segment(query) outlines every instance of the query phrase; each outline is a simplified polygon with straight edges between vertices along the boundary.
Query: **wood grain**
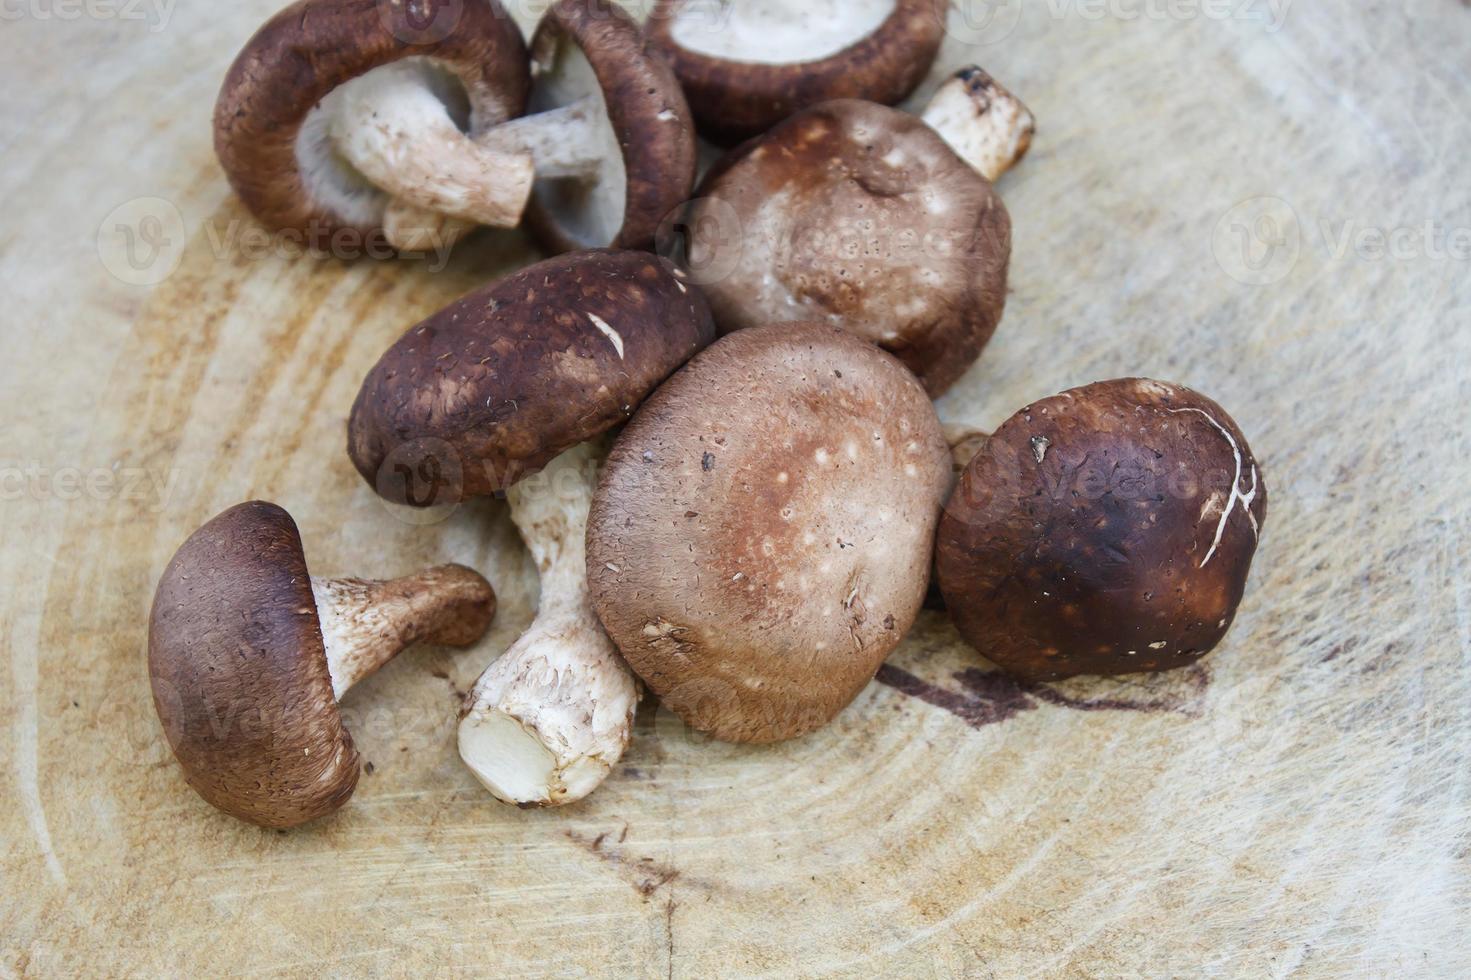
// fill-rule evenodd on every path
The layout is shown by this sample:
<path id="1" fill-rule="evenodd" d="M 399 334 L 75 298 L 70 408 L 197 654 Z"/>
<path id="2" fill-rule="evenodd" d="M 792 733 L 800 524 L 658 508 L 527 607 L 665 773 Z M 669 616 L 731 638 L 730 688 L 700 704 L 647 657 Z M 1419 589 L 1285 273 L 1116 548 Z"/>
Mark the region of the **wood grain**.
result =
<path id="1" fill-rule="evenodd" d="M 0 803 L 0 975 L 469 972 L 592 975 L 1463 975 L 1471 970 L 1467 841 L 1471 722 L 1471 529 L 1465 491 L 1471 476 L 1471 258 L 1450 253 L 1471 222 L 1468 9 L 1451 0 L 1291 3 L 1274 24 L 1161 4 L 1001 3 L 978 45 L 948 40 L 940 68 L 975 59 L 1027 100 L 1041 124 L 1031 156 L 1000 185 L 1016 226 L 1010 307 L 988 354 L 939 405 L 944 420 L 993 426 L 1033 397 L 1123 374 L 1165 377 L 1210 394 L 1237 418 L 1263 465 L 1274 503 L 1241 615 L 1224 645 L 1196 670 L 1026 688 L 996 678 L 938 614 L 928 612 L 876 682 L 824 732 L 761 749 L 704 742 L 663 711 L 643 711 L 629 756 L 595 797 L 559 812 L 519 812 L 494 803 L 457 759 L 453 735 L 458 695 L 532 617 L 535 575 L 497 502 L 416 518 L 379 503 L 347 462 L 344 420 L 359 381 L 387 344 L 428 311 L 533 257 L 516 234 L 473 238 L 449 263 L 340 261 L 257 253 L 210 151 L 210 108 L 226 64 L 273 3 L 166 5 L 167 17 L 55 16 L 56 6 L 8 7 L 0 119 L 5 427 L 0 535 L 4 803 Z M 186 533 L 223 507 L 256 496 L 291 509 L 319 574 L 391 575 L 447 560 L 473 565 L 493 581 L 503 604 L 492 635 L 471 651 L 413 651 L 350 693 L 343 709 L 371 771 L 340 814 L 292 834 L 259 831 L 212 811 L 189 790 L 166 750 L 148 697 L 145 616 L 158 573 Z M 116 246 L 121 225 L 157 254 L 134 269 Z M 1387 232 L 1395 256 L 1374 249 L 1364 229 Z"/>

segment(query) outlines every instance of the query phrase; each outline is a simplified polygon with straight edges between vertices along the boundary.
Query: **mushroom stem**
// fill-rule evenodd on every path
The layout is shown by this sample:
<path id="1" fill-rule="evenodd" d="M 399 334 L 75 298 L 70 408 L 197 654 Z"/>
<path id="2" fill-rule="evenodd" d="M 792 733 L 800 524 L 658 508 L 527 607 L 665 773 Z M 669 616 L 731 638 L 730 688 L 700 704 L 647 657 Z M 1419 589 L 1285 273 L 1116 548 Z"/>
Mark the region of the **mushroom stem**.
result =
<path id="1" fill-rule="evenodd" d="M 529 198 L 534 174 L 530 154 L 485 147 L 461 131 L 420 71 L 412 64 L 396 63 L 365 74 L 334 91 L 336 102 L 329 129 L 337 149 L 372 182 L 393 196 L 420 207 L 495 227 L 514 227 L 520 220 Z"/>
<path id="2" fill-rule="evenodd" d="M 960 157 L 993 183 L 1027 153 L 1035 131 L 1035 117 L 1024 104 L 977 65 L 959 71 L 940 86 L 922 114 L 923 121 L 938 133 Z"/>
<path id="3" fill-rule="evenodd" d="M 587 97 L 563 107 L 505 122 L 475 137 L 474 141 L 484 152 L 531 160 L 535 179 L 572 178 L 586 183 L 596 180 L 606 152 L 598 145 L 602 137 L 597 117 L 603 113 L 595 97 Z M 389 243 L 402 251 L 419 251 L 451 245 L 474 227 L 473 223 L 402 196 L 390 200 L 382 223 Z"/>
<path id="4" fill-rule="evenodd" d="M 585 561 L 586 526 L 603 449 L 587 442 L 558 456 L 539 474 L 516 483 L 507 492 L 512 517 L 540 570 L 541 594 L 537 616 L 525 633 L 483 673 L 466 700 L 459 728 L 459 752 L 469 767 L 497 799 L 523 806 L 561 805 L 581 799 L 599 785 L 627 747 L 639 693 L 636 681 L 595 614 L 588 595 Z"/>
<path id="5" fill-rule="evenodd" d="M 487 629 L 496 609 L 495 592 L 482 576 L 465 566 L 450 564 L 427 569 L 408 576 L 386 581 L 349 578 L 311 579 L 334 695 L 339 700 L 355 683 L 372 674 L 405 648 L 421 642 L 464 647 L 474 643 Z"/>
<path id="6" fill-rule="evenodd" d="M 536 179 L 571 178 L 587 182 L 597 179 L 607 153 L 604 146 L 605 114 L 598 97 L 588 96 L 562 107 L 510 120 L 493 127 L 476 138 L 476 142 L 487 149 L 509 155 L 527 154 L 532 158 Z"/>
<path id="7" fill-rule="evenodd" d="M 477 226 L 472 222 L 418 206 L 400 198 L 391 198 L 386 208 L 381 222 L 387 242 L 400 252 L 431 251 L 452 246 Z"/>

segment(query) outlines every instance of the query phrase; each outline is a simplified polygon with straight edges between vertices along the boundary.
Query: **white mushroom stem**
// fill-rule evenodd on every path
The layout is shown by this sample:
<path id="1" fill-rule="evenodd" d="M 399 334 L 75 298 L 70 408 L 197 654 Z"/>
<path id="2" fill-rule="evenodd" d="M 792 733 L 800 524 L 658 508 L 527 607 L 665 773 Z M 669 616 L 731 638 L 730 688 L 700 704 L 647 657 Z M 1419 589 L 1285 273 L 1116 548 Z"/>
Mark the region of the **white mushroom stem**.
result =
<path id="1" fill-rule="evenodd" d="M 923 121 L 938 133 L 959 156 L 990 181 L 995 181 L 1026 154 L 1035 132 L 1035 118 L 1027 107 L 981 68 L 972 66 L 961 70 L 941 85 L 923 113 Z"/>
<path id="2" fill-rule="evenodd" d="M 628 746 L 638 694 L 637 682 L 599 622 L 588 598 L 585 562 L 586 527 L 602 451 L 586 443 L 559 456 L 538 475 L 516 483 L 508 492 L 511 514 L 540 570 L 541 592 L 538 614 L 528 630 L 484 672 L 467 699 L 459 728 L 459 751 L 466 764 L 497 799 L 522 806 L 566 804 L 584 797 L 602 782 Z"/>
<path id="3" fill-rule="evenodd" d="M 388 203 L 381 223 L 386 239 L 394 248 L 403 251 L 434 251 L 450 247 L 475 228 L 476 223 L 415 205 L 401 198 L 393 198 Z"/>
<path id="4" fill-rule="evenodd" d="M 510 228 L 519 223 L 530 194 L 534 175 L 532 158 L 528 153 L 482 145 L 461 131 L 419 69 L 409 63 L 395 63 L 363 75 L 336 89 L 329 131 L 335 146 L 366 178 L 392 196 L 416 206 L 481 224 Z"/>
<path id="5" fill-rule="evenodd" d="M 587 97 L 566 106 L 500 124 L 475 137 L 474 142 L 486 151 L 513 157 L 528 157 L 532 162 L 535 179 L 570 178 L 589 184 L 597 179 L 605 153 L 600 99 Z M 451 245 L 475 226 L 473 222 L 402 195 L 390 200 L 382 223 L 389 242 L 399 249 L 409 251 L 426 250 Z"/>
<path id="6" fill-rule="evenodd" d="M 495 610 L 494 592 L 478 573 L 459 565 L 443 565 L 390 581 L 349 578 L 310 579 L 335 697 L 340 699 L 355 683 L 372 674 L 406 648 L 420 642 L 457 646 L 471 645 L 484 633 Z"/>
<path id="7" fill-rule="evenodd" d="M 511 120 L 491 128 L 476 138 L 476 142 L 489 149 L 508 154 L 530 154 L 537 179 L 571 178 L 587 182 L 597 179 L 604 161 L 605 147 L 602 98 L 589 96 L 564 106 Z"/>

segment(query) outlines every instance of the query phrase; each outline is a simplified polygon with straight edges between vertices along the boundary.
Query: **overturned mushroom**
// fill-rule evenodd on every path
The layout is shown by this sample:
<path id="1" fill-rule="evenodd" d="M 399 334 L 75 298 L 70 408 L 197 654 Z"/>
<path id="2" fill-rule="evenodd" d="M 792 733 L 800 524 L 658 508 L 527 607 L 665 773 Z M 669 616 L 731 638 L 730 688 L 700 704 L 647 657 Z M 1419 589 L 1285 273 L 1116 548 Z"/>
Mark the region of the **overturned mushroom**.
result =
<path id="1" fill-rule="evenodd" d="M 689 196 L 695 177 L 697 154 L 693 123 L 683 92 L 666 62 L 649 54 L 637 24 L 617 6 L 562 0 L 548 8 L 531 43 L 533 82 L 527 116 L 502 125 L 478 138 L 481 145 L 509 153 L 527 153 L 534 160 L 535 178 L 526 220 L 530 229 L 547 250 L 558 252 L 597 247 L 650 248 L 661 221 Z M 445 208 L 436 212 L 407 205 L 389 207 L 389 226 L 399 238 L 412 242 L 454 238 L 470 227 Z"/>
<path id="2" fill-rule="evenodd" d="M 652 44 L 668 55 L 689 99 L 702 135 L 728 144 L 762 133 L 798 110 L 833 98 L 860 98 L 891 105 L 905 98 L 924 79 L 943 41 L 947 3 L 943 0 L 725 0 L 658 0 L 645 26 Z"/>
<path id="3" fill-rule="evenodd" d="M 693 727 L 725 740 L 762 742 L 794 737 L 823 726 L 859 693 L 912 624 L 925 594 L 934 530 L 951 475 L 948 450 L 931 404 L 912 375 L 884 352 L 827 325 L 784 324 L 745 331 L 721 339 L 656 391 L 617 440 L 596 494 L 588 529 L 588 578 L 597 615 L 629 663 L 665 704 Z"/>
<path id="4" fill-rule="evenodd" d="M 705 289 L 722 333 L 781 320 L 825 320 L 891 351 L 918 375 L 932 396 L 943 392 L 974 362 L 996 328 L 1004 309 L 1011 242 L 1010 216 L 990 182 L 1026 152 L 1034 126 L 1030 112 L 980 69 L 971 67 L 950 79 L 938 91 L 923 119 L 870 102 L 840 99 L 807 109 L 735 152 L 712 172 L 687 215 L 686 267 Z"/>
<path id="5" fill-rule="evenodd" d="M 939 585 L 958 630 L 981 653 L 1012 675 L 1031 680 L 1170 669 L 1195 661 L 1217 645 L 1229 627 L 1243 593 L 1266 510 L 1266 489 L 1245 437 L 1220 405 L 1187 388 L 1151 380 L 1123 379 L 1077 388 L 1027 406 L 1002 425 L 969 464 L 941 519 L 936 560 Z"/>
<path id="6" fill-rule="evenodd" d="M 365 238 L 379 234 L 388 204 L 395 195 L 427 208 L 447 209 L 476 222 L 510 227 L 519 221 L 531 189 L 533 170 L 530 155 L 482 146 L 475 139 L 524 110 L 529 86 L 528 58 L 520 33 L 495 0 L 425 0 L 413 6 L 333 0 L 299 0 L 267 21 L 240 52 L 223 81 L 214 112 L 214 147 L 230 182 L 246 206 L 267 226 L 305 234 L 311 244 L 326 248 L 346 231 Z M 454 25 L 414 43 L 415 23 Z"/>
<path id="7" fill-rule="evenodd" d="M 311 578 L 295 523 L 281 507 L 257 501 L 234 506 L 196 530 L 174 555 L 158 584 L 149 624 L 149 669 L 155 705 L 166 736 L 192 787 L 210 804 L 240 819 L 268 827 L 290 827 L 331 813 L 347 801 L 357 783 L 360 761 L 336 704 L 353 684 L 374 672 L 404 648 L 422 642 L 466 647 L 480 638 L 495 614 L 495 593 L 480 575 L 460 565 L 445 565 L 392 581 Z"/>
<path id="8" fill-rule="evenodd" d="M 349 422 L 349 453 L 360 472 L 380 493 L 399 502 L 422 504 L 505 491 L 512 516 L 541 572 L 541 598 L 536 620 L 517 642 L 486 670 L 465 702 L 459 730 L 460 753 L 467 764 L 498 799 L 524 805 L 556 805 L 580 799 L 599 784 L 627 746 L 637 695 L 636 683 L 596 619 L 587 598 L 582 541 L 601 449 L 587 443 L 628 418 L 648 393 L 714 336 L 714 328 L 703 297 L 679 281 L 666 261 L 645 253 L 592 250 L 545 261 L 466 297 L 415 327 L 386 353 L 364 382 Z M 380 474 L 388 464 L 439 474 L 440 483 L 426 496 Z"/>
<path id="9" fill-rule="evenodd" d="M 416 20 L 451 23 L 443 37 L 408 45 L 399 5 L 354 4 L 343 0 L 303 0 L 269 21 L 240 54 L 226 79 L 215 111 L 216 150 L 233 184 L 251 210 L 270 226 L 303 230 L 324 241 L 344 226 L 366 236 L 382 231 L 389 243 L 403 249 L 441 248 L 477 224 L 505 227 L 517 225 L 530 204 L 533 230 L 556 250 L 595 245 L 646 246 L 665 214 L 687 195 L 694 176 L 694 139 L 686 103 L 666 64 L 645 54 L 637 26 L 617 9 L 595 11 L 576 0 L 562 0 L 549 10 L 533 42 L 536 58 L 534 84 L 518 29 L 494 0 L 431 0 Z M 533 115 L 513 120 L 529 102 Z"/>

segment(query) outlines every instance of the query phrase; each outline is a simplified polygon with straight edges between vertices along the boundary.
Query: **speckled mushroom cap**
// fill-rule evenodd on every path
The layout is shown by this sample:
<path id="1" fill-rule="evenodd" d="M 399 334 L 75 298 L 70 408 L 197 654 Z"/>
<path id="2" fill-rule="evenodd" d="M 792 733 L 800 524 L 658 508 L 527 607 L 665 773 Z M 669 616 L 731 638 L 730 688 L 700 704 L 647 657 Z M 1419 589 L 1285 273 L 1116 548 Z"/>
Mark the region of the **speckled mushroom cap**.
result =
<path id="1" fill-rule="evenodd" d="M 190 785 L 210 804 L 238 818 L 266 827 L 289 827 L 332 813 L 352 796 L 359 774 L 359 756 L 341 720 L 331 681 L 317 609 L 297 527 L 284 509 L 256 500 L 230 508 L 195 531 L 172 558 L 158 585 L 150 617 L 148 658 L 154 701 L 166 735 Z"/>
<path id="2" fill-rule="evenodd" d="M 517 26 L 495 0 L 417 0 L 413 4 L 357 0 L 298 0 L 267 21 L 242 49 L 223 81 L 214 112 L 214 148 L 231 184 L 248 209 L 267 227 L 301 232 L 309 244 L 324 248 L 341 229 L 377 239 L 387 196 L 349 168 L 330 150 L 326 128 L 310 122 L 320 118 L 319 104 L 339 85 L 382 66 L 408 58 L 421 59 L 430 71 L 459 81 L 468 102 L 468 127 L 475 132 L 520 114 L 525 107 L 530 79 L 526 49 Z M 322 182 L 329 182 L 338 190 L 326 195 Z"/>
<path id="3" fill-rule="evenodd" d="M 970 367 L 992 335 L 1004 310 L 1012 231 L 1007 210 L 989 182 L 959 158 L 933 129 L 906 113 L 869 102 L 842 99 L 805 110 L 729 156 L 706 180 L 686 220 L 690 235 L 685 263 L 706 292 L 722 333 L 780 320 L 826 320 L 893 353 L 920 378 L 932 397 L 943 392 Z"/>
<path id="4" fill-rule="evenodd" d="M 635 671 L 686 723 L 724 740 L 762 742 L 797 736 L 824 725 L 857 695 L 911 626 L 925 594 L 935 525 L 951 477 L 949 454 L 932 405 L 912 375 L 890 356 L 830 326 L 784 323 L 742 332 L 720 340 L 657 390 L 617 440 L 595 496 L 587 535 L 589 588 L 601 622 Z"/>
<path id="5" fill-rule="evenodd" d="M 891 105 L 907 97 L 925 77 L 942 43 L 947 7 L 945 0 L 772 0 L 715 6 L 705 0 L 658 0 L 645 27 L 652 44 L 668 56 L 688 98 L 703 136 L 728 145 L 764 132 L 800 109 L 831 99 L 858 98 Z"/>
<path id="6" fill-rule="evenodd" d="M 650 249 L 661 222 L 689 197 L 695 181 L 698 155 L 694 122 L 681 87 L 665 59 L 649 49 L 638 24 L 616 5 L 578 0 L 560 0 L 548 10 L 531 40 L 534 79 L 529 111 L 540 113 L 600 90 L 609 125 L 609 154 L 620 164 L 590 184 L 572 179 L 541 179 L 534 186 L 527 217 L 529 229 L 550 252 L 601 247 Z M 599 214 L 610 208 L 622 221 Z"/>
<path id="7" fill-rule="evenodd" d="M 349 453 L 360 474 L 386 498 L 401 503 L 423 505 L 498 492 L 538 470 L 562 452 L 625 421 L 650 391 L 714 338 L 714 326 L 700 291 L 681 282 L 667 261 L 645 252 L 594 250 L 565 255 L 539 263 L 462 298 L 408 331 L 367 374 L 349 420 Z M 432 486 L 415 493 L 415 481 L 394 478 L 399 471 L 422 475 Z"/>
<path id="8" fill-rule="evenodd" d="M 998 429 L 968 466 L 942 518 L 937 547 L 937 579 L 957 628 L 981 653 L 1012 675 L 1034 680 L 1170 669 L 1193 662 L 1215 647 L 1229 627 L 1241 598 L 1266 512 L 1266 487 L 1241 429 L 1217 403 L 1185 387 L 1149 380 L 1123 378 L 1073 389 L 1023 408 Z"/>

